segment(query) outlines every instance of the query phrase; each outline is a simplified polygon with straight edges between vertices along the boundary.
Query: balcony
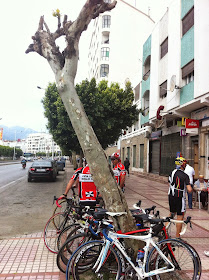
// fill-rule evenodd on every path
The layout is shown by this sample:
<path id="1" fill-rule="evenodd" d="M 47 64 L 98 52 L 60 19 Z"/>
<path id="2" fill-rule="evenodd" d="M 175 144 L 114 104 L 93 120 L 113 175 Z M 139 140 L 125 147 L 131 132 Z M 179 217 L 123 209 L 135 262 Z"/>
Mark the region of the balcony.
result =
<path id="1" fill-rule="evenodd" d="M 150 75 L 145 82 L 145 80 L 142 80 L 142 98 L 144 96 L 145 92 L 150 90 Z"/>
<path id="2" fill-rule="evenodd" d="M 149 111 L 146 116 L 145 114 L 145 116 L 141 114 L 140 122 L 142 126 L 143 125 L 147 123 L 149 123 Z"/>

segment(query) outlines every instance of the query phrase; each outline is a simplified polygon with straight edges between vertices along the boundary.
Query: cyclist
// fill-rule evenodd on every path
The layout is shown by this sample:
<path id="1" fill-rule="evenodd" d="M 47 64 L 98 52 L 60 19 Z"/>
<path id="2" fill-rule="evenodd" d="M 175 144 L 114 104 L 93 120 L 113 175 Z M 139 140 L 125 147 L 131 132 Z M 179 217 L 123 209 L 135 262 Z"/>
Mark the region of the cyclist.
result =
<path id="1" fill-rule="evenodd" d="M 86 205 L 96 205 L 97 198 L 98 192 L 97 194 L 97 189 L 93 181 L 93 179 L 88 165 L 84 166 L 86 167 L 81 167 L 77 169 L 71 178 L 66 187 L 65 191 L 62 196 L 59 197 L 62 198 L 66 198 L 69 191 L 72 187 L 74 185 L 78 186 L 79 190 L 79 200 L 81 204 Z"/>
<path id="2" fill-rule="evenodd" d="M 189 193 L 193 192 L 192 191 L 192 188 L 190 184 L 190 180 L 188 175 L 184 172 L 186 165 L 186 160 L 182 157 L 177 157 L 175 161 L 176 169 L 173 170 L 170 175 L 168 179 L 169 185 L 169 190 L 168 194 L 170 210 L 170 215 L 176 214 L 177 212 L 177 220 L 183 220 L 184 214 L 186 210 L 186 188 Z M 176 237 L 180 237 L 180 233 L 182 228 L 182 224 L 177 222 L 176 227 Z"/>
<path id="3" fill-rule="evenodd" d="M 118 153 L 113 153 L 111 156 L 111 160 L 113 164 L 113 170 L 117 184 L 119 185 L 123 192 L 124 192 L 125 188 L 125 180 L 126 172 L 125 167 L 121 162 L 120 158 L 120 154 Z"/>

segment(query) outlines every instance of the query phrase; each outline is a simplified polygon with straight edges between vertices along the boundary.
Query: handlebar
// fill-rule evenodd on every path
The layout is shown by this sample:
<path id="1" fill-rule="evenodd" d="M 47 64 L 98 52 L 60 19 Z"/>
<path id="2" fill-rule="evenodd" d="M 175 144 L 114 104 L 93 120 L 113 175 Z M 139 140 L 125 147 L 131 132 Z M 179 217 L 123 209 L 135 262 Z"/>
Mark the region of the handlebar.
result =
<path id="1" fill-rule="evenodd" d="M 62 206 L 57 202 L 62 199 L 64 198 L 61 197 L 57 199 L 56 198 L 56 203 L 57 207 L 61 208 Z M 54 198 L 55 198 L 55 197 L 54 196 Z"/>

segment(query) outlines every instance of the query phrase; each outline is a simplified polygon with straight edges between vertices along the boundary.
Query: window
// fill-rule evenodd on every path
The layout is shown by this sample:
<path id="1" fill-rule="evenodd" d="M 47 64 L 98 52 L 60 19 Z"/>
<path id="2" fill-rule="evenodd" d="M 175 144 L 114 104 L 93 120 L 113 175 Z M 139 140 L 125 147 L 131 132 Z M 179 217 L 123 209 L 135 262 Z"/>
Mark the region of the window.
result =
<path id="1" fill-rule="evenodd" d="M 127 158 L 130 159 L 130 147 L 127 147 Z"/>
<path id="2" fill-rule="evenodd" d="M 144 64 L 143 69 L 143 80 L 145 81 L 149 78 L 150 74 L 150 68 L 151 56 L 148 56 Z"/>
<path id="3" fill-rule="evenodd" d="M 101 59 L 105 60 L 109 60 L 109 48 L 107 47 L 105 47 L 101 49 Z"/>
<path id="4" fill-rule="evenodd" d="M 167 95 L 167 81 L 166 81 L 160 85 L 160 98 L 165 98 Z"/>
<path id="5" fill-rule="evenodd" d="M 100 77 L 107 77 L 109 73 L 109 65 L 107 64 L 102 64 L 100 67 Z"/>
<path id="6" fill-rule="evenodd" d="M 194 60 L 193 60 L 190 62 L 182 68 L 182 78 L 184 78 L 189 74 L 194 71 Z"/>
<path id="7" fill-rule="evenodd" d="M 190 62 L 182 68 L 182 78 L 185 82 L 185 84 L 188 84 L 194 80 L 194 60 L 193 60 Z"/>
<path id="8" fill-rule="evenodd" d="M 163 58 L 168 52 L 168 36 L 163 42 L 160 47 L 161 51 L 161 58 Z"/>
<path id="9" fill-rule="evenodd" d="M 184 35 L 194 24 L 194 6 L 184 17 L 182 20 L 182 35 Z"/>
<path id="10" fill-rule="evenodd" d="M 136 167 L 136 145 L 133 145 L 133 167 Z"/>
<path id="11" fill-rule="evenodd" d="M 135 96 L 135 102 L 139 100 L 140 86 L 140 84 L 138 84 L 134 89 L 134 94 L 135 92 L 134 98 Z"/>
<path id="12" fill-rule="evenodd" d="M 104 15 L 102 18 L 102 28 L 109 28 L 111 23 L 111 16 L 109 15 Z"/>
<path id="13" fill-rule="evenodd" d="M 144 167 L 144 144 L 140 144 L 140 163 L 139 167 L 142 168 Z"/>

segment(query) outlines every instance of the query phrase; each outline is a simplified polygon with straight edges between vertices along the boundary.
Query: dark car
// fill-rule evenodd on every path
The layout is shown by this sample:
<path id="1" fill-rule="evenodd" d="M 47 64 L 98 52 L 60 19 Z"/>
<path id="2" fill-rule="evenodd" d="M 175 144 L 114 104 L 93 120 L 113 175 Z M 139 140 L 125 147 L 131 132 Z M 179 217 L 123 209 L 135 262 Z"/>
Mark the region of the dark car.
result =
<path id="1" fill-rule="evenodd" d="M 60 171 L 64 171 L 65 163 L 66 162 L 60 161 L 58 159 L 57 164 L 57 170 Z"/>
<path id="2" fill-rule="evenodd" d="M 33 178 L 34 179 L 48 179 L 52 181 L 56 181 L 57 171 L 57 165 L 56 161 L 44 160 L 37 160 L 39 161 L 34 161 L 28 171 L 28 182 L 31 182 Z"/>

